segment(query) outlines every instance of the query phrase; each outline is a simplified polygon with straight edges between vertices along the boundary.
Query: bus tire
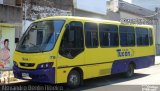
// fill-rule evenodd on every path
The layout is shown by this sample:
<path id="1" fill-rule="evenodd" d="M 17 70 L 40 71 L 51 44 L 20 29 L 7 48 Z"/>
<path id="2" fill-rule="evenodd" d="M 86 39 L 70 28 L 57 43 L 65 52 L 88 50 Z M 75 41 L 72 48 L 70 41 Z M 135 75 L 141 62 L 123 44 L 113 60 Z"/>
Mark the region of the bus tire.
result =
<path id="1" fill-rule="evenodd" d="M 75 88 L 79 86 L 80 86 L 81 82 L 81 78 L 80 73 L 76 70 L 72 70 L 69 74 L 67 80 L 67 86 L 70 88 Z"/>
<path id="2" fill-rule="evenodd" d="M 132 77 L 134 74 L 134 65 L 133 64 L 129 64 L 128 67 L 127 72 L 124 73 L 124 76 L 128 78 Z"/>

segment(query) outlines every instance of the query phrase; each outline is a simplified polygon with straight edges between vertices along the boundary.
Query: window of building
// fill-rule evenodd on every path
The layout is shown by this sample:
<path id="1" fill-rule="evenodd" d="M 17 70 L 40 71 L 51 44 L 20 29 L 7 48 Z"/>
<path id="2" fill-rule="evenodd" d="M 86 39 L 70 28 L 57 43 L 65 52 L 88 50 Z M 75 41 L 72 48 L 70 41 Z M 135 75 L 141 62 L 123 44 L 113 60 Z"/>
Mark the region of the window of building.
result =
<path id="1" fill-rule="evenodd" d="M 145 46 L 149 45 L 149 41 L 148 30 L 147 28 L 136 28 L 136 33 L 137 39 L 136 37 L 137 41 L 137 45 L 140 46 Z"/>
<path id="2" fill-rule="evenodd" d="M 86 39 L 85 38 L 86 47 L 89 48 L 94 48 L 98 47 L 98 28 L 96 23 L 92 23 L 86 22 L 84 26 L 85 33 Z"/>
<path id="3" fill-rule="evenodd" d="M 101 47 L 114 47 L 119 45 L 118 32 L 118 27 L 115 25 L 104 24 L 100 24 L 99 26 L 100 38 L 100 43 Z"/>
<path id="4" fill-rule="evenodd" d="M 135 46 L 135 34 L 134 27 L 126 26 L 121 26 L 119 27 L 120 37 L 120 45 L 123 46 Z"/>

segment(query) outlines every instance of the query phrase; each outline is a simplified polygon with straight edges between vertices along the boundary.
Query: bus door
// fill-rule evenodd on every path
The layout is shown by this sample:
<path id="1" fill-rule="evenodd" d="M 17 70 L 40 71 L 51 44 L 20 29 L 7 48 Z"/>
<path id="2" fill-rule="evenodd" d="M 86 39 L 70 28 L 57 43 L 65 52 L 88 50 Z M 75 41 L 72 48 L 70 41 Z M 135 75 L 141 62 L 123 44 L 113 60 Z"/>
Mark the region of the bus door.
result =
<path id="1" fill-rule="evenodd" d="M 70 23 L 66 25 L 66 28 L 63 35 L 60 46 L 59 51 L 59 52 L 58 56 L 62 58 L 58 58 L 58 59 L 57 62 L 58 60 L 57 66 L 61 67 L 76 66 L 84 64 L 84 44 L 83 29 L 83 24 L 81 22 L 77 21 L 71 21 Z"/>

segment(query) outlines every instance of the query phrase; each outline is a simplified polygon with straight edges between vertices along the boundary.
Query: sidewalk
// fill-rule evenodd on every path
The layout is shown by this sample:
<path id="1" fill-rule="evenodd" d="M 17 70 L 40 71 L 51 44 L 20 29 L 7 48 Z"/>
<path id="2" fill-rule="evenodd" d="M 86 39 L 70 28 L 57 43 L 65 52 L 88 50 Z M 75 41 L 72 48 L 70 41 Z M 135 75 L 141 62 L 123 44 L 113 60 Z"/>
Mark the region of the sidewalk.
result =
<path id="1" fill-rule="evenodd" d="M 156 56 L 155 58 L 155 62 L 156 66 L 158 64 L 160 64 L 160 56 Z"/>
<path id="2" fill-rule="evenodd" d="M 0 78 L 0 85 L 7 84 L 14 81 L 17 81 L 17 79 L 16 78 L 15 79 L 12 71 L 2 71 L 3 72 L 3 74 L 6 74 L 6 76 L 5 77 L 2 77 Z M 6 74 L 7 73 L 7 74 Z"/>

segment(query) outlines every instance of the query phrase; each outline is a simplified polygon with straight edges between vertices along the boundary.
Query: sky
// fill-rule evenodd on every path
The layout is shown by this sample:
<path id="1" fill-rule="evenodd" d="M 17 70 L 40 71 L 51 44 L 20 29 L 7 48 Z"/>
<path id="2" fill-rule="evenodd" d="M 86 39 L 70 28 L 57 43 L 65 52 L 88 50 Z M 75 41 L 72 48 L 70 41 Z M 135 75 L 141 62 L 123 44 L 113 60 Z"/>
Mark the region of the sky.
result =
<path id="1" fill-rule="evenodd" d="M 136 4 L 143 7 L 151 10 L 155 10 L 155 7 L 160 7 L 160 0 L 133 0 L 133 4 Z"/>
<path id="2" fill-rule="evenodd" d="M 137 5 L 150 10 L 155 11 L 155 8 L 158 7 L 160 8 L 160 0 L 122 0 L 128 2 L 129 3 Z M 107 1 L 109 0 L 105 0 Z"/>
<path id="3" fill-rule="evenodd" d="M 160 8 L 160 0 L 122 0 L 136 5 L 137 5 L 148 9 L 154 11 L 155 11 L 155 8 L 158 7 Z"/>

